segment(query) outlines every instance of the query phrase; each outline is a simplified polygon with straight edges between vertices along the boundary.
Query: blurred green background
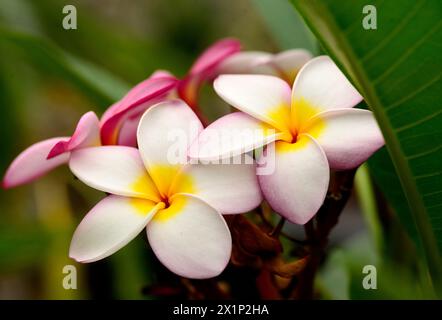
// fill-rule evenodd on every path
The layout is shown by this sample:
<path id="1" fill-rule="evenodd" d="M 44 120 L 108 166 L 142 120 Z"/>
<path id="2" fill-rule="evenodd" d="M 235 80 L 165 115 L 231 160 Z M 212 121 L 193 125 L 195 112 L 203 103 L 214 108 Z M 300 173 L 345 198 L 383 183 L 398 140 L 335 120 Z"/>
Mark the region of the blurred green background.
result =
<path id="1" fill-rule="evenodd" d="M 273 52 L 295 47 L 304 47 L 317 54 L 322 51 L 288 2 L 281 0 L 177 0 L 173 1 L 77 0 L 0 0 L 0 46 L 1 170 L 2 174 L 17 154 L 31 144 L 49 137 L 70 135 L 81 115 L 91 109 L 99 115 L 133 85 L 146 78 L 157 69 L 166 69 L 179 76 L 183 76 L 201 51 L 221 37 L 235 37 L 241 41 L 245 50 L 261 50 Z M 66 167 L 61 167 L 33 184 L 0 192 L 0 299 L 16 299 L 152 298 L 142 288 L 160 282 L 166 270 L 154 259 L 143 235 L 111 257 L 90 265 L 78 265 L 68 258 L 68 249 L 73 230 L 83 215 L 104 195 L 86 187 L 74 179 Z M 357 191 L 347 207 L 340 224 L 333 234 L 330 255 L 316 283 L 323 298 L 419 298 L 428 296 L 425 285 L 413 278 L 413 269 L 417 268 L 412 247 L 388 206 L 371 182 L 367 167 L 362 167 L 356 179 Z M 207 86 L 203 91 L 203 108 L 212 119 L 228 110 Z M 362 288 L 362 267 L 371 263 L 378 267 L 380 290 L 367 291 Z M 63 266 L 74 264 L 78 271 L 78 290 L 63 290 Z M 64 30 L 62 8 L 70 3 L 77 8 L 78 30 Z M 288 225 L 286 231 L 302 238 L 299 227 Z"/>

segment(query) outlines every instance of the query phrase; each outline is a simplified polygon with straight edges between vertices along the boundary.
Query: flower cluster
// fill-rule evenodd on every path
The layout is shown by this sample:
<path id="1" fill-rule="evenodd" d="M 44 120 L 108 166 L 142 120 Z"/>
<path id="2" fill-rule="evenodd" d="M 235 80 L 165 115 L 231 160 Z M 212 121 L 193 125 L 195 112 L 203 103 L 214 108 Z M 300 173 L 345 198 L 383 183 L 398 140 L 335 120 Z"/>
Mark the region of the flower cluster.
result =
<path id="1" fill-rule="evenodd" d="M 214 44 L 201 55 L 184 78 L 180 80 L 167 71 L 158 71 L 136 86 L 104 113 L 100 120 L 92 111 L 83 115 L 71 137 L 56 137 L 34 144 L 19 155 L 8 168 L 2 183 L 6 189 L 33 181 L 61 164 L 67 164 L 76 177 L 89 186 L 109 194 L 82 219 L 73 236 L 69 256 L 80 262 L 93 262 L 113 254 L 146 229 L 149 244 L 160 261 L 173 272 L 184 277 L 200 279 L 214 277 L 222 272 L 230 259 L 232 244 L 230 231 L 222 215 L 244 213 L 254 209 L 265 199 L 275 211 L 293 223 L 304 224 L 312 218 L 322 204 L 328 187 L 330 169 L 343 170 L 357 167 L 385 143 L 370 110 L 351 109 L 363 99 L 328 56 L 314 57 L 305 50 L 291 50 L 277 54 L 241 51 L 239 41 L 224 39 Z M 198 92 L 203 82 L 212 82 L 216 93 L 239 111 L 231 113 L 206 126 L 198 109 Z M 272 170 L 259 175 L 263 156 L 274 160 Z M 171 138 L 171 133 L 180 132 L 178 143 Z M 249 153 L 261 147 L 263 152 L 257 155 Z M 259 133 L 238 137 L 244 131 Z"/>

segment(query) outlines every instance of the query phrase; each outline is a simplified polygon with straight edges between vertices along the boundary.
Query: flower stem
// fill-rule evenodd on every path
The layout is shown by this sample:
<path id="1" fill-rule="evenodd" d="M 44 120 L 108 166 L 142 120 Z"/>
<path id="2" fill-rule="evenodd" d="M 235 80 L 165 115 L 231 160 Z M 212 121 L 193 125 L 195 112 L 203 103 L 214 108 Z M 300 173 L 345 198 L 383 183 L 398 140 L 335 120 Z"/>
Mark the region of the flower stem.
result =
<path id="1" fill-rule="evenodd" d="M 281 217 L 281 218 L 278 223 L 274 228 L 269 234 L 272 237 L 277 238 L 279 236 L 284 225 L 286 220 L 285 218 Z"/>
<path id="2" fill-rule="evenodd" d="M 309 243 L 308 252 L 308 261 L 304 269 L 299 276 L 293 281 L 298 281 L 289 298 L 298 299 L 313 299 L 314 295 L 314 280 L 325 252 L 324 250 L 328 243 L 328 238 L 331 231 L 338 221 L 340 215 L 350 197 L 355 173 L 356 169 L 349 171 L 335 173 L 326 198 L 315 218 L 309 221 L 304 227 L 306 234 L 306 238 Z"/>

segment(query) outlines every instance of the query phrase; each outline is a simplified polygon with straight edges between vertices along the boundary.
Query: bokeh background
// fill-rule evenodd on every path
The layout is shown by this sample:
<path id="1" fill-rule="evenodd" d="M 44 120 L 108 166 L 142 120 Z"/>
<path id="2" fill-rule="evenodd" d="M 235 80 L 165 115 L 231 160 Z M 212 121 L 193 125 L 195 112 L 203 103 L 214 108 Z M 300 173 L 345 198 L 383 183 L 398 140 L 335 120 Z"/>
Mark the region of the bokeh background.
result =
<path id="1" fill-rule="evenodd" d="M 0 0 L 0 73 L 1 147 L 0 170 L 2 174 L 17 154 L 31 144 L 49 137 L 70 135 L 81 115 L 91 109 L 99 115 L 132 86 L 148 77 L 155 69 L 166 69 L 179 76 L 183 76 L 201 51 L 221 37 L 236 37 L 243 43 L 244 49 L 274 52 L 296 47 L 304 47 L 318 54 L 321 50 L 292 7 L 284 0 L 173 0 L 130 0 Z M 68 249 L 73 230 L 84 215 L 104 195 L 77 182 L 67 168 L 62 167 L 30 185 L 0 192 L 0 299 L 78 299 L 97 298 L 146 299 L 155 298 L 147 288 L 162 282 L 167 272 L 156 260 L 146 242 L 144 234 L 135 239 L 132 243 L 107 259 L 88 265 L 79 265 L 68 258 Z M 358 173 L 355 192 L 333 234 L 328 257 L 317 280 L 321 298 L 377 298 L 420 297 L 425 295 L 407 272 L 414 267 L 404 231 L 394 223 L 395 217 L 370 179 L 368 169 L 365 165 Z M 209 118 L 213 119 L 229 110 L 208 86 L 203 89 L 201 105 Z M 362 289 L 362 267 L 367 264 L 376 265 L 380 274 L 379 285 L 383 290 L 369 291 Z M 76 265 L 78 272 L 78 290 L 63 290 L 63 266 Z M 78 30 L 64 30 L 62 9 L 67 3 L 77 7 Z M 302 228 L 287 224 L 285 231 L 295 237 L 303 238 Z M 385 246 L 383 240 L 393 234 L 397 244 Z M 247 292 L 239 297 L 250 297 Z M 378 205 L 369 200 L 376 198 Z"/>

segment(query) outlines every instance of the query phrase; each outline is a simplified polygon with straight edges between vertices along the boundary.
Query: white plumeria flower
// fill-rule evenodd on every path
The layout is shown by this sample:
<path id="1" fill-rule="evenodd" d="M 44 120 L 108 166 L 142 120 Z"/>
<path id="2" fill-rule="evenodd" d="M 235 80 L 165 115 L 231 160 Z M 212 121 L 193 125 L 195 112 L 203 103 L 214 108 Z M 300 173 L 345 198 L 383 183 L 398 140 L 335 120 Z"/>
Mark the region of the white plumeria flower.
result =
<path id="1" fill-rule="evenodd" d="M 304 64 L 313 58 L 312 54 L 308 51 L 303 49 L 290 49 L 276 54 L 272 54 L 267 52 L 255 51 L 244 51 L 236 53 L 225 59 L 221 64 L 218 70 L 218 74 L 263 74 L 276 76 L 282 79 L 291 85 L 292 85 L 297 74 Z"/>
<path id="2" fill-rule="evenodd" d="M 112 194 L 100 202 L 87 214 L 74 233 L 70 249 L 70 257 L 80 262 L 92 262 L 109 256 L 125 245 L 146 228 L 149 242 L 155 254 L 165 266 L 178 275 L 190 278 L 207 278 L 217 276 L 227 265 L 231 252 L 231 236 L 225 221 L 220 213 L 227 214 L 246 212 L 258 206 L 262 199 L 253 164 L 219 165 L 209 165 L 184 163 L 172 164 L 168 157 L 177 141 L 171 141 L 170 133 L 179 131 L 185 134 L 185 141 L 181 141 L 185 157 L 189 145 L 203 129 L 202 125 L 191 109 L 181 100 L 171 100 L 154 105 L 143 115 L 138 128 L 137 137 L 139 149 L 123 146 L 106 146 L 84 149 L 72 154 L 69 164 L 72 171 L 81 181 L 94 188 Z"/>
<path id="3" fill-rule="evenodd" d="M 272 147 L 268 149 L 267 157 L 275 159 L 275 169 L 271 174 L 258 176 L 264 196 L 275 210 L 290 221 L 299 224 L 304 224 L 311 219 L 323 203 L 329 183 L 329 168 L 341 170 L 357 167 L 385 143 L 371 111 L 351 108 L 361 101 L 362 97 L 341 72 L 328 56 L 320 56 L 308 62 L 300 71 L 291 90 L 287 83 L 276 77 L 263 75 L 221 75 L 215 80 L 214 87 L 217 93 L 227 102 L 242 111 L 227 115 L 214 122 L 203 131 L 190 150 L 190 157 L 208 160 L 230 157 L 270 143 Z M 216 132 L 223 136 L 221 141 L 229 141 L 229 135 L 237 134 L 240 129 L 261 130 L 263 134 L 251 136 L 249 141 L 243 139 L 241 144 L 217 144 L 217 141 L 206 138 Z"/>

